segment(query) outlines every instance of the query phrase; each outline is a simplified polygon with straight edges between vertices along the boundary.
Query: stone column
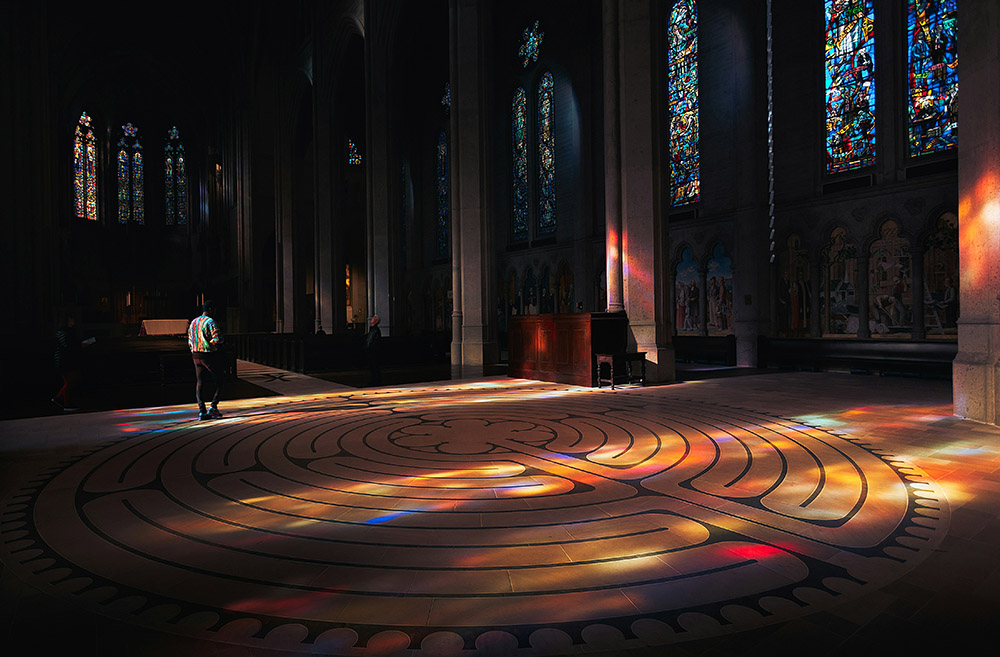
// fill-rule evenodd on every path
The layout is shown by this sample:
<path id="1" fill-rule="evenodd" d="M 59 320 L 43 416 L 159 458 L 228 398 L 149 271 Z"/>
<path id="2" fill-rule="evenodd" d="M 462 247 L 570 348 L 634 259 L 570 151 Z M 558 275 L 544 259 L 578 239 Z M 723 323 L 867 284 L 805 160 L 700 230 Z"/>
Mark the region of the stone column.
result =
<path id="1" fill-rule="evenodd" d="M 491 290 L 493 257 L 490 237 L 487 192 L 489 188 L 487 110 L 484 100 L 487 96 L 486 66 L 488 9 L 475 0 L 450 0 L 450 73 L 452 104 L 450 119 L 451 194 L 453 285 L 453 311 L 452 376 L 471 377 L 482 376 L 486 366 L 496 363 L 498 351 L 492 323 L 494 319 Z"/>
<path id="2" fill-rule="evenodd" d="M 619 103 L 620 84 L 619 79 L 619 2 L 615 0 L 603 0 L 603 15 L 604 130 L 605 208 L 607 312 L 619 312 L 624 310 L 623 295 L 621 249 L 622 223 L 621 212 L 621 153 Z"/>
<path id="3" fill-rule="evenodd" d="M 821 276 L 822 272 L 821 263 L 818 258 L 814 258 L 809 262 L 810 272 L 810 336 L 814 338 L 822 337 L 823 321 L 821 314 L 821 296 L 824 292 L 821 282 Z"/>
<path id="4" fill-rule="evenodd" d="M 925 308 L 924 261 L 925 248 L 923 245 L 915 245 L 911 252 L 911 292 L 912 304 L 911 308 L 912 324 L 911 334 L 913 339 L 926 339 Z"/>
<path id="5" fill-rule="evenodd" d="M 870 338 L 871 334 L 869 326 L 869 298 L 870 294 L 869 279 L 869 254 L 866 252 L 859 254 L 857 258 L 857 284 L 856 295 L 858 307 L 858 317 L 859 321 L 858 334 L 858 338 Z"/>
<path id="6" fill-rule="evenodd" d="M 393 13 L 389 7 L 383 10 L 371 3 L 365 3 L 365 20 L 366 152 L 362 153 L 366 170 L 368 234 L 367 280 L 368 315 L 380 315 L 382 335 L 392 336 L 393 299 L 392 294 L 393 243 L 391 230 L 394 205 L 389 202 L 394 197 L 391 191 L 394 178 L 390 149 L 393 127 L 390 112 L 388 40 Z"/>
<path id="7" fill-rule="evenodd" d="M 1000 27 L 1000 4 L 990 0 L 970 0 L 962 4 L 962 145 L 958 152 L 959 174 L 959 248 L 960 274 L 959 288 L 961 316 L 958 323 L 958 353 L 953 363 L 954 411 L 958 416 L 994 424 L 998 423 L 998 361 L 1000 357 L 1000 305 L 997 300 L 1000 289 L 1000 115 L 1000 87 L 996 82 L 1000 77 L 1000 42 L 995 37 Z"/>
<path id="8" fill-rule="evenodd" d="M 275 223 L 276 245 L 275 263 L 276 269 L 276 320 L 275 331 L 279 333 L 293 333 L 296 329 L 296 295 L 295 276 L 297 269 L 295 254 L 295 236 L 293 211 L 292 156 L 291 139 L 280 130 L 275 130 Z M 277 104 L 280 124 L 293 125 L 292 113 L 288 99 L 293 95 L 282 88 L 282 83 L 279 79 L 276 84 L 279 100 Z"/>
<path id="9" fill-rule="evenodd" d="M 319 90 L 326 90 L 326 84 L 314 84 L 314 161 L 314 264 L 315 320 L 314 332 L 320 329 L 331 335 L 335 328 L 334 319 L 335 289 L 336 281 L 342 280 L 343 276 L 335 276 L 333 265 L 333 222 L 332 209 L 333 187 L 331 183 L 333 179 L 332 154 L 337 152 L 332 146 L 331 126 L 333 122 L 328 95 Z M 325 83 L 327 73 L 320 58 L 314 58 L 314 80 L 321 80 Z"/>
<path id="10" fill-rule="evenodd" d="M 698 272 L 699 300 L 698 314 L 699 322 L 699 327 L 698 332 L 700 336 L 708 336 L 708 321 L 709 315 L 708 308 L 709 304 L 707 280 L 707 269 L 701 268 Z"/>
<path id="11" fill-rule="evenodd" d="M 251 183 L 252 167 L 250 129 L 248 116 L 243 112 L 237 112 L 235 123 L 236 140 L 239 145 L 235 160 L 236 170 L 235 182 L 237 200 L 235 209 L 237 230 L 237 256 L 240 285 L 238 296 L 239 306 L 235 323 L 230 319 L 227 323 L 227 330 L 231 332 L 244 332 L 249 330 L 251 312 L 255 310 L 257 293 L 254 253 L 253 209 Z"/>
<path id="12" fill-rule="evenodd" d="M 652 95 L 654 71 L 661 70 L 660 62 L 655 60 L 654 53 L 659 51 L 651 40 L 654 32 L 650 27 L 653 20 L 652 3 L 647 0 L 621 0 L 620 5 L 619 115 L 622 228 L 621 254 L 623 271 L 630 273 L 623 283 L 623 298 L 630 325 L 630 342 L 634 339 L 637 350 L 646 352 L 647 377 L 651 382 L 668 381 L 675 379 L 674 356 L 669 329 L 668 309 L 663 307 L 667 298 L 665 288 L 670 282 L 667 265 L 668 239 L 659 191 L 661 186 L 661 172 L 656 165 L 659 137 L 657 129 L 659 118 Z"/>

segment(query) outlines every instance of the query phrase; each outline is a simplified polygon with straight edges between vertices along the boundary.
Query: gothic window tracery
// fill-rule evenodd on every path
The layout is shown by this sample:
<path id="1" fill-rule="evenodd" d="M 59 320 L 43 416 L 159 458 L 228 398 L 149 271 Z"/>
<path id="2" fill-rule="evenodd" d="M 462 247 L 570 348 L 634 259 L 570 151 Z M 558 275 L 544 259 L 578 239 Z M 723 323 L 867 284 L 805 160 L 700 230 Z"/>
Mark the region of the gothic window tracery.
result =
<path id="1" fill-rule="evenodd" d="M 526 94 L 523 88 L 518 88 L 515 92 L 512 104 L 513 191 L 513 212 L 512 231 L 514 240 L 523 240 L 528 238 L 528 155 L 527 132 L 527 107 Z"/>
<path id="2" fill-rule="evenodd" d="M 98 211 L 97 200 L 98 196 L 97 173 L 97 145 L 96 138 L 92 125 L 92 119 L 84 111 L 79 118 L 74 137 L 74 194 L 75 216 L 95 221 L 98 219 Z"/>
<path id="3" fill-rule="evenodd" d="M 542 75 L 538 88 L 537 98 L 538 106 L 538 233 L 542 235 L 554 232 L 556 228 L 555 156 L 555 144 L 553 122 L 553 97 L 554 81 L 551 73 L 547 72 Z"/>
<path id="4" fill-rule="evenodd" d="M 184 146 L 180 139 L 179 133 L 175 125 L 168 133 L 167 143 L 164 149 L 164 166 L 166 221 L 166 225 L 185 225 L 187 221 L 187 178 Z"/>
<path id="5" fill-rule="evenodd" d="M 122 129 L 122 136 L 118 143 L 117 165 L 118 169 L 118 218 L 120 225 L 132 222 L 144 225 L 144 165 L 141 145 L 138 135 L 138 129 L 131 123 L 127 123 Z"/>

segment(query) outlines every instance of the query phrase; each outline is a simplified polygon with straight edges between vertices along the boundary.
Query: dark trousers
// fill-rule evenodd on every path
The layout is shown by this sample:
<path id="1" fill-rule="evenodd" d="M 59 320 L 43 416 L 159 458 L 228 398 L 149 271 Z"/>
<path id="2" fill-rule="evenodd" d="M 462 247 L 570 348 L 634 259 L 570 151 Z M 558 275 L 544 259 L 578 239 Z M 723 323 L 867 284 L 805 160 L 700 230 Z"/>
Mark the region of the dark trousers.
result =
<path id="1" fill-rule="evenodd" d="M 218 406 L 220 395 L 224 385 L 224 365 L 220 352 L 192 352 L 192 356 L 196 375 L 196 397 L 200 412 L 205 412 L 206 408 L 203 392 L 206 381 L 211 377 L 215 390 L 211 402 L 211 407 L 214 408 Z"/>
<path id="2" fill-rule="evenodd" d="M 380 361 L 378 352 L 369 352 L 368 356 L 369 374 L 369 386 L 380 386 L 382 383 Z"/>
<path id="3" fill-rule="evenodd" d="M 69 370 L 60 372 L 63 380 L 63 385 L 54 398 L 65 407 L 71 407 L 75 401 L 75 392 L 81 377 L 81 370 Z"/>

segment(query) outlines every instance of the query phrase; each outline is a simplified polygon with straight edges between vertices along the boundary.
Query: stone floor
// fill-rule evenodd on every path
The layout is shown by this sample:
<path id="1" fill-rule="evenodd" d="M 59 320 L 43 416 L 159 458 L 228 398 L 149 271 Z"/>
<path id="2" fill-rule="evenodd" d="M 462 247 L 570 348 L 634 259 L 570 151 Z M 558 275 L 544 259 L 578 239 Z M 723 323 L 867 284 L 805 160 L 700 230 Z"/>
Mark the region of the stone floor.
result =
<path id="1" fill-rule="evenodd" d="M 240 377 L 278 395 L 223 403 L 224 419 L 198 423 L 190 406 L 123 410 L 0 422 L 0 629 L 6 645 L 38 653 L 86 655 L 570 655 L 889 654 L 936 649 L 958 654 L 993 634 L 992 621 L 1000 610 L 1000 429 L 953 418 L 949 382 L 827 373 L 760 373 L 657 386 L 597 390 L 499 377 L 360 390 L 241 362 Z"/>

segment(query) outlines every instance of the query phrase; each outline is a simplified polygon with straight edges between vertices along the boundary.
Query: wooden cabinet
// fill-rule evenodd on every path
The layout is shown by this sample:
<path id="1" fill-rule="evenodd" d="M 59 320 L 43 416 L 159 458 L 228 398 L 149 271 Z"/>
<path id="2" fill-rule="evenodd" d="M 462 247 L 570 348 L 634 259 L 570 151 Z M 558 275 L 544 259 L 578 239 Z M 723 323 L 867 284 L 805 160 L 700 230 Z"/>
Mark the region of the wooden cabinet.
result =
<path id="1" fill-rule="evenodd" d="M 625 351 L 627 320 L 624 313 L 575 313 L 514 316 L 508 321 L 509 341 L 508 376 L 557 382 L 583 386 L 593 386 L 597 384 L 595 353 L 617 353 Z"/>

